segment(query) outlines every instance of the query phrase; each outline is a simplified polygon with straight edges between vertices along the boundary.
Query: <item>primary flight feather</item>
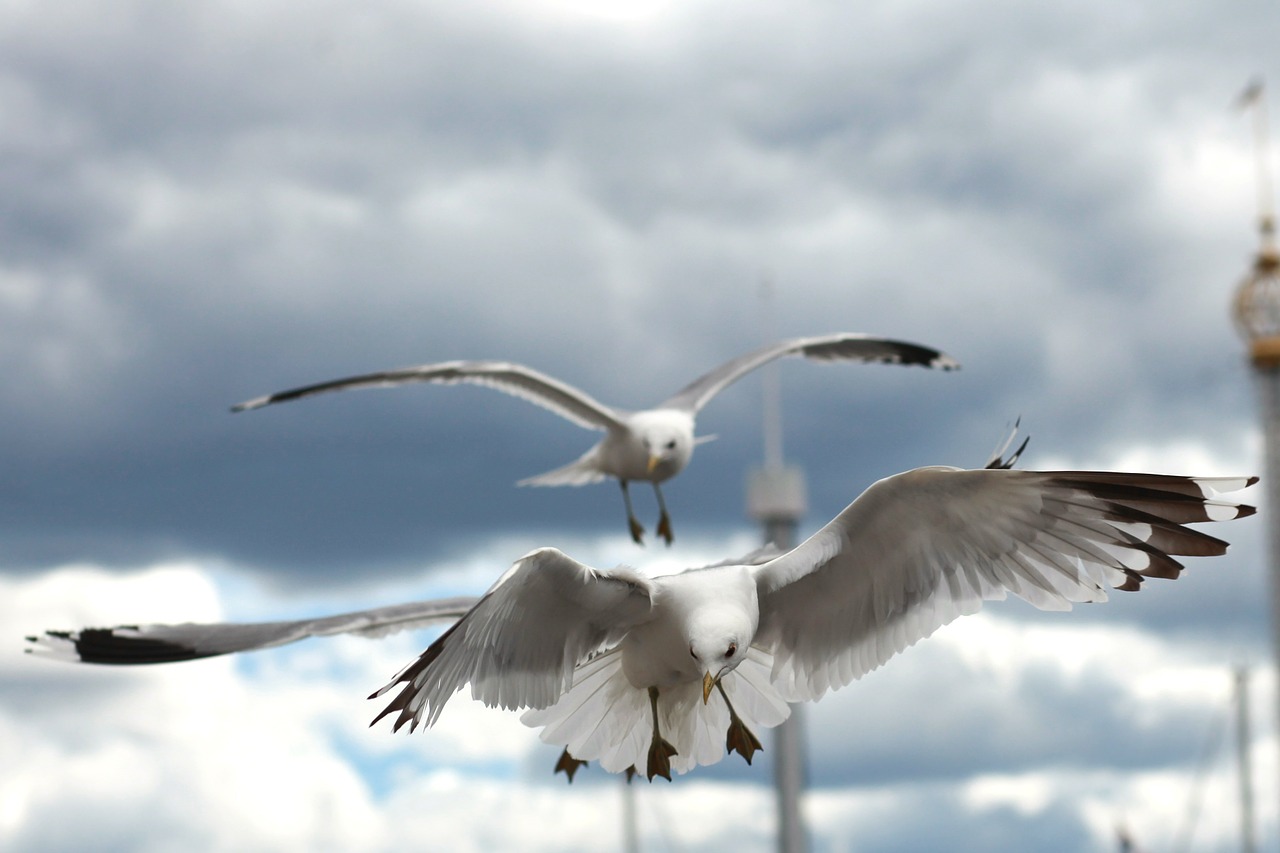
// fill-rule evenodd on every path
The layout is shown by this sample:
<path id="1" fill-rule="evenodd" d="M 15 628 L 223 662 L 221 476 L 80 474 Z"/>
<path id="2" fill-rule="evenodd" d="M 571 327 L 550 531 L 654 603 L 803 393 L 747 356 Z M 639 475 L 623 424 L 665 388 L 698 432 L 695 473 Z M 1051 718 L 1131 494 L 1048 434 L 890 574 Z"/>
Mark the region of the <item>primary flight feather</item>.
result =
<path id="1" fill-rule="evenodd" d="M 696 415 L 716 394 L 751 371 L 782 356 L 795 355 L 822 361 L 875 362 L 924 366 L 948 370 L 960 367 L 956 361 L 938 350 L 918 344 L 858 334 L 841 334 L 783 340 L 732 359 L 699 377 L 654 408 L 633 412 L 607 406 L 575 387 L 523 365 L 497 361 L 458 361 L 435 363 L 332 380 L 260 397 L 232 406 L 232 412 L 244 411 L 333 391 L 392 386 L 418 382 L 447 384 L 471 383 L 490 387 L 537 404 L 585 428 L 605 431 L 605 437 L 575 461 L 554 470 L 519 481 L 519 485 L 552 486 L 589 484 L 612 476 L 620 482 L 631 537 L 640 544 L 645 530 L 633 513 L 628 488 L 630 480 L 651 482 L 660 510 L 657 532 L 669 545 L 673 538 L 670 520 L 659 485 L 684 469 L 700 439 L 694 437 Z"/>

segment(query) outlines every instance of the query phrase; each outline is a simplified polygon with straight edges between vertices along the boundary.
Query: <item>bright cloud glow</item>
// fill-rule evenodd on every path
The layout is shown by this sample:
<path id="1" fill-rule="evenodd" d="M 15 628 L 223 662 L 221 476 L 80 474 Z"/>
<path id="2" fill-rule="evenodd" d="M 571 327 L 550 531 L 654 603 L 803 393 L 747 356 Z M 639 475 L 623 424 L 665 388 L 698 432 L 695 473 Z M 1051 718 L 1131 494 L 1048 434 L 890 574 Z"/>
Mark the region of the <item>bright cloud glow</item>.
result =
<path id="1" fill-rule="evenodd" d="M 433 730 L 407 737 L 365 727 L 375 709 L 362 698 L 420 650 L 423 638 L 409 635 L 377 641 L 339 637 L 255 655 L 133 670 L 72 666 L 5 652 L 0 671 L 30 688 L 0 694 L 0 744 L 12 769 L 0 783 L 0 843 L 38 851 L 117 838 L 135 849 L 162 849 L 177 832 L 199 849 L 298 846 L 384 851 L 445 836 L 459 849 L 591 849 L 620 832 L 621 784 L 588 768 L 572 788 L 549 775 L 553 757 L 513 715 L 456 700 Z M 1002 729 L 1012 751 L 1036 752 L 1071 733 L 1067 706 L 1097 701 L 1129 709 L 1118 743 L 1141 731 L 1169 726 L 1169 712 L 1189 714 L 1201 728 L 1226 713 L 1227 674 L 1195 650 L 1131 628 L 1073 623 L 1030 624 L 1002 619 L 998 602 L 982 615 L 960 619 L 874 674 L 810 707 L 808 731 L 818 781 L 827 778 L 824 758 L 843 751 L 855 771 L 870 745 L 904 767 L 918 762 L 922 733 L 946 725 L 946 740 L 958 744 L 992 725 Z M 1189 793 L 1195 746 L 1181 730 L 1166 734 L 1185 753 L 1167 768 L 1091 766 L 1100 757 L 1086 750 L 1074 761 L 1069 745 L 1043 769 L 997 773 L 980 763 L 936 776 L 928 766 L 952 760 L 936 754 L 893 784 L 825 783 L 810 794 L 807 807 L 820 847 L 863 849 L 867 822 L 917 809 L 941 809 L 961 824 L 1008 812 L 1029 827 L 1071 814 L 1102 844 L 1120 819 L 1141 836 L 1172 825 Z M 74 567 L 29 581 L 5 581 L 0 620 L 27 633 L 49 626 L 115 623 L 126 613 L 143 620 L 220 619 L 225 612 L 217 574 L 188 563 L 113 576 L 89 567 Z M 672 786 L 636 784 L 642 838 L 702 849 L 771 850 L 772 814 L 766 764 L 729 783 L 693 775 Z M 1230 838 L 1232 822 L 1216 815 L 1231 797 L 1229 765 L 1218 759 L 1207 782 L 1198 839 Z M 481 554 L 438 576 L 442 588 L 479 578 L 491 558 Z M 1051 686 L 1055 698 L 1026 711 L 1046 717 L 1017 723 L 1019 696 Z M 1270 725 L 1263 726 L 1258 753 L 1271 755 Z M 52 817 L 69 809 L 82 818 L 71 824 Z M 345 607 L 336 599 L 314 603 L 325 612 Z"/>

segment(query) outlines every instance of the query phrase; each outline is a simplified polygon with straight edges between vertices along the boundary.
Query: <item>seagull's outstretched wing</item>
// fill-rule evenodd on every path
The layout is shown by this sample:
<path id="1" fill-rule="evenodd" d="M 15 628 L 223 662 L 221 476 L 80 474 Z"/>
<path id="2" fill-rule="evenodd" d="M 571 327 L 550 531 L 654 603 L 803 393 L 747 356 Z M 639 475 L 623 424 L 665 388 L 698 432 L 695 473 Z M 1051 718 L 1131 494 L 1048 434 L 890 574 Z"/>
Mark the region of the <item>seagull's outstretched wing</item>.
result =
<path id="1" fill-rule="evenodd" d="M 629 629 L 649 617 L 653 590 L 650 580 L 630 569 L 598 570 L 580 563 L 552 547 L 535 550 L 515 563 L 469 612 L 385 686 L 368 698 L 375 698 L 404 685 L 371 725 L 386 716 L 397 712 L 393 732 L 409 722 L 411 732 L 423 721 L 432 726 L 449 698 L 469 682 L 473 698 L 507 709 L 548 707 L 570 686 L 576 665 L 603 646 L 618 642 Z"/>
<path id="2" fill-rule="evenodd" d="M 786 553 L 771 541 L 745 554 L 735 558 L 724 559 L 705 565 L 700 568 L 713 568 L 729 566 L 759 566 Z"/>
<path id="3" fill-rule="evenodd" d="M 454 361 L 423 365 L 344 378 L 301 387 L 257 398 L 231 406 L 234 413 L 333 391 L 393 386 L 417 382 L 448 384 L 469 383 L 487 386 L 539 405 L 585 428 L 602 430 L 623 427 L 620 413 L 596 400 L 581 390 L 523 365 L 496 361 Z"/>
<path id="4" fill-rule="evenodd" d="M 44 635 L 26 637 L 31 644 L 25 651 L 88 663 L 126 665 L 177 662 L 278 646 L 312 637 L 347 633 L 373 637 L 459 619 L 478 601 L 475 596 L 463 596 L 394 605 L 313 619 L 258 623 L 193 623 L 120 626 L 112 628 L 88 628 L 75 631 L 46 631 Z"/>
<path id="5" fill-rule="evenodd" d="M 1228 544 L 1183 524 L 1251 516 L 1253 508 L 1213 497 L 1251 485 L 1257 478 L 1193 478 L 1147 474 L 1018 471 L 999 468 L 975 470 L 935 467 L 906 472 L 877 482 L 833 520 L 798 548 L 756 569 L 761 617 L 756 644 L 774 653 L 774 684 L 789 701 L 817 698 L 856 679 L 960 615 L 976 612 L 985 600 L 1004 599 L 1009 591 L 1042 609 L 1068 610 L 1074 602 L 1105 601 L 1104 583 L 1121 590 L 1137 590 L 1144 577 L 1175 578 L 1183 566 L 1169 555 L 1208 556 L 1224 553 Z"/>
<path id="6" fill-rule="evenodd" d="M 800 338 L 777 342 L 728 361 L 696 379 L 656 408 L 669 408 L 697 413 L 712 397 L 747 373 L 782 356 L 798 354 L 814 360 L 829 361 L 847 360 L 924 366 L 949 370 L 959 368 L 959 363 L 939 350 L 917 344 L 861 334 L 844 333 L 823 336 Z"/>

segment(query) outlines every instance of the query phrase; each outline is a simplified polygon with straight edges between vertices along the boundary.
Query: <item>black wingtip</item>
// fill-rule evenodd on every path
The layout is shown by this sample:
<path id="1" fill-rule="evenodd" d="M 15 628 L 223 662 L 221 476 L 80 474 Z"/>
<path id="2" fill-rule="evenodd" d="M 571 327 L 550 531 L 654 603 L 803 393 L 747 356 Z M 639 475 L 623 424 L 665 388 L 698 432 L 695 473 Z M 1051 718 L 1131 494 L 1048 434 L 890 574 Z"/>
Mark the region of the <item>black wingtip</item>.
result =
<path id="1" fill-rule="evenodd" d="M 66 642 L 74 648 L 74 655 L 80 662 L 110 665 L 137 665 L 181 662 L 215 656 L 218 652 L 198 651 L 182 644 L 147 637 L 122 635 L 115 632 L 123 630 L 138 631 L 137 626 L 121 626 L 117 628 L 88 628 L 77 632 L 49 630 L 45 632 L 48 637 Z M 40 642 L 39 638 L 29 638 L 33 642 Z"/>
<path id="2" fill-rule="evenodd" d="M 1016 437 L 1017 432 L 1020 426 L 1020 415 L 1012 427 L 1008 437 L 1003 444 L 995 453 L 985 466 L 987 469 L 1000 470 L 1008 470 L 1014 467 L 1029 444 L 1030 436 L 1025 436 L 1020 445 L 1009 455 L 1005 457 L 1005 453 Z"/>

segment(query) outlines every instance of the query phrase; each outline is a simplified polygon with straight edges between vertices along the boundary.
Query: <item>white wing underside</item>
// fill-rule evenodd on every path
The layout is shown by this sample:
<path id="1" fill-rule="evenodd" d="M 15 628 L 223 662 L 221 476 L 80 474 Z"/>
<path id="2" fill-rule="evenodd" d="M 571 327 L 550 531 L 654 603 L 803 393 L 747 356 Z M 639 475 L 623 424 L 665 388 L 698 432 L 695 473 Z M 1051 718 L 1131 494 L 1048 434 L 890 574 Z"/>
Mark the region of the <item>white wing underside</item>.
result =
<path id="1" fill-rule="evenodd" d="M 762 618 L 756 642 L 774 653 L 773 683 L 788 701 L 817 699 L 828 690 L 844 686 L 959 616 L 976 612 L 986 600 L 1001 600 L 1011 593 L 1044 610 L 1067 610 L 1075 603 L 1106 601 L 1106 586 L 1136 590 L 1144 577 L 1175 578 L 1182 566 L 1168 554 L 1206 556 L 1225 552 L 1226 543 L 1181 524 L 1239 517 L 1253 510 L 1210 497 L 1245 487 L 1247 479 L 1197 479 L 1124 474 L 925 468 L 894 476 L 876 483 L 830 523 L 795 550 L 756 569 Z"/>
<path id="2" fill-rule="evenodd" d="M 375 721 L 395 712 L 394 730 L 408 723 L 412 732 L 421 723 L 432 725 L 450 697 L 469 683 L 472 696 L 486 704 L 510 709 L 547 707 L 570 687 L 576 665 L 597 650 L 616 643 L 631 627 L 650 616 L 652 585 L 650 580 L 623 566 L 609 571 L 590 568 L 551 548 L 538 549 L 517 561 L 482 598 L 479 603 L 374 697 L 404 685 Z"/>
<path id="3" fill-rule="evenodd" d="M 518 481 L 517 486 L 551 487 L 556 486 L 577 486 L 598 483 L 608 476 L 600 470 L 598 458 L 599 445 L 597 445 L 572 462 L 553 470 Z"/>
<path id="4" fill-rule="evenodd" d="M 233 411 L 243 411 L 331 392 L 369 388 L 390 387 L 414 383 L 456 384 L 466 383 L 489 387 L 522 399 L 549 410 L 584 428 L 600 430 L 623 428 L 622 413 L 604 405 L 576 387 L 523 365 L 498 361 L 454 361 L 429 364 L 344 378 L 302 387 L 257 398 L 233 406 Z"/>
<path id="5" fill-rule="evenodd" d="M 575 759 L 599 762 L 604 769 L 611 772 L 645 768 L 652 730 L 652 717 L 647 691 L 633 687 L 623 673 L 620 653 L 615 649 L 590 658 L 575 670 L 572 686 L 550 707 L 526 711 L 520 719 L 528 726 L 542 729 L 539 737 L 545 742 L 564 746 Z M 657 703 L 662 734 L 678 752 L 671 759 L 671 770 L 684 774 L 697 766 L 716 763 L 725 756 L 725 733 L 731 719 L 723 699 L 717 692 L 704 704 L 700 682 L 663 689 Z M 791 711 L 771 684 L 772 657 L 767 653 L 752 647 L 741 664 L 721 681 L 740 718 L 749 729 L 760 730 L 779 725 Z"/>

